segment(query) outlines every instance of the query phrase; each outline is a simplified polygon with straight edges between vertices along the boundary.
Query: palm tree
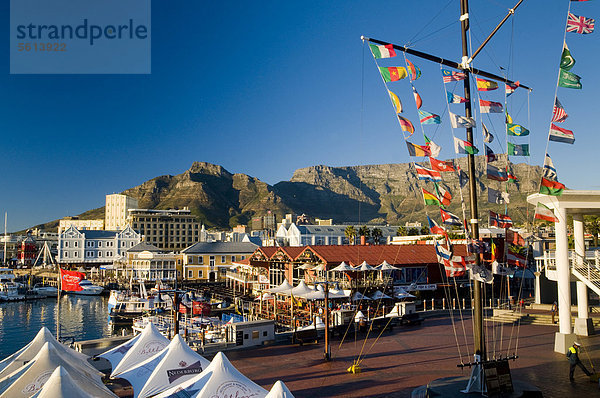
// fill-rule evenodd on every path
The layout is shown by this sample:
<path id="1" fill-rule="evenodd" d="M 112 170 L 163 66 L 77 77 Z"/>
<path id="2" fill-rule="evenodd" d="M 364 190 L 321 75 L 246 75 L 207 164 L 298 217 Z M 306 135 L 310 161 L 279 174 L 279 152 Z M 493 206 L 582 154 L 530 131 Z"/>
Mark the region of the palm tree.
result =
<path id="1" fill-rule="evenodd" d="M 408 235 L 411 236 L 415 236 L 420 234 L 419 229 L 418 229 L 415 227 L 411 227 L 408 231 Z"/>
<path id="2" fill-rule="evenodd" d="M 431 232 L 430 231 L 429 227 L 425 226 L 422 226 L 420 230 L 421 235 L 427 235 Z"/>
<path id="3" fill-rule="evenodd" d="M 399 226 L 396 232 L 396 236 L 407 236 L 408 233 L 406 227 L 402 226 Z"/>
<path id="4" fill-rule="evenodd" d="M 361 238 L 361 244 L 363 244 L 362 241 L 363 241 L 362 237 L 364 237 L 364 241 L 366 242 L 366 241 L 370 235 L 370 231 L 368 227 L 365 225 L 361 227 L 360 227 L 358 231 L 358 234 Z"/>
<path id="5" fill-rule="evenodd" d="M 588 216 L 590 217 L 586 217 L 585 228 L 586 229 L 588 233 L 592 234 L 594 245 L 594 247 L 598 247 L 598 235 L 600 232 L 600 217 L 594 216 Z"/>
<path id="6" fill-rule="evenodd" d="M 379 244 L 383 234 L 381 229 L 377 228 L 373 228 L 373 229 L 371 232 L 371 236 L 373 237 L 374 243 L 375 245 Z"/>
<path id="7" fill-rule="evenodd" d="M 355 229 L 354 226 L 350 225 L 345 228 L 345 235 L 348 239 L 350 243 L 350 244 L 354 244 L 354 241 L 357 234 Z"/>

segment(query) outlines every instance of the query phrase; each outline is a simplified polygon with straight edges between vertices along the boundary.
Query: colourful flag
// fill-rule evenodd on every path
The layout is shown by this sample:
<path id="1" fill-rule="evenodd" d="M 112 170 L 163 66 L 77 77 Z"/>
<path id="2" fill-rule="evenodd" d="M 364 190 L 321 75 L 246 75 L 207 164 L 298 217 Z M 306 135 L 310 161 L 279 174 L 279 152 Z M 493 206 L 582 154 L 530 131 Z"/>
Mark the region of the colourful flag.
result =
<path id="1" fill-rule="evenodd" d="M 417 109 L 420 109 L 422 105 L 422 100 L 419 94 L 415 88 L 416 87 L 412 86 L 413 94 L 415 101 Z"/>
<path id="2" fill-rule="evenodd" d="M 507 123 L 507 134 L 510 136 L 525 136 L 529 135 L 529 130 L 522 126 L 517 124 Z"/>
<path id="3" fill-rule="evenodd" d="M 512 219 L 507 215 L 499 214 L 494 212 L 490 210 L 489 213 L 489 225 L 490 227 L 494 226 L 500 228 L 509 228 L 513 226 Z"/>
<path id="4" fill-rule="evenodd" d="M 509 244 L 514 247 L 512 248 L 514 252 L 515 250 L 514 246 L 520 247 L 524 247 L 526 246 L 526 242 L 525 240 L 519 233 L 509 229 L 506 232 L 505 240 L 507 244 Z"/>
<path id="5" fill-rule="evenodd" d="M 558 99 L 559 98 L 555 98 L 555 102 L 553 110 L 552 122 L 563 122 L 568 116 L 564 108 Z"/>
<path id="6" fill-rule="evenodd" d="M 449 225 L 462 226 L 462 223 L 459 217 L 448 211 L 441 208 L 440 207 L 441 218 L 443 223 Z"/>
<path id="7" fill-rule="evenodd" d="M 419 109 L 420 123 L 423 124 L 440 124 L 441 120 L 440 116 L 426 111 L 420 110 Z"/>
<path id="8" fill-rule="evenodd" d="M 409 138 L 414 132 L 414 127 L 412 123 L 408 119 L 398 115 L 398 117 L 402 131 L 410 133 L 409 134 Z"/>
<path id="9" fill-rule="evenodd" d="M 390 96 L 390 98 L 394 106 L 395 110 L 397 114 L 402 113 L 403 109 L 402 104 L 399 98 L 396 94 L 391 91 L 388 90 L 388 92 Z"/>
<path id="10" fill-rule="evenodd" d="M 508 180 L 508 176 L 505 170 L 494 166 L 488 163 L 487 166 L 487 178 L 492 180 L 499 181 L 506 181 Z"/>
<path id="11" fill-rule="evenodd" d="M 543 177 L 549 180 L 553 181 L 557 181 L 557 173 L 550 156 L 546 153 L 543 168 Z"/>
<path id="12" fill-rule="evenodd" d="M 494 138 L 494 137 L 489 131 L 483 122 L 482 123 L 482 131 L 485 143 L 489 143 L 493 142 Z"/>
<path id="13" fill-rule="evenodd" d="M 474 119 L 470 117 L 467 117 L 459 115 L 449 112 L 450 119 L 452 127 L 455 128 L 463 128 L 476 127 L 476 123 Z"/>
<path id="14" fill-rule="evenodd" d="M 468 183 L 469 179 L 468 175 L 462 169 L 458 168 L 458 172 L 459 182 L 460 187 L 462 188 Z"/>
<path id="15" fill-rule="evenodd" d="M 494 90 L 498 88 L 498 84 L 494 81 L 484 79 L 480 78 L 476 78 L 477 87 L 478 91 L 490 91 Z"/>
<path id="16" fill-rule="evenodd" d="M 466 141 L 460 139 L 456 137 L 454 137 L 454 142 L 455 152 L 458 154 L 476 154 L 480 151 L 477 148 L 470 143 Z"/>
<path id="17" fill-rule="evenodd" d="M 552 210 L 545 205 L 540 202 L 538 202 L 536 208 L 534 218 L 551 222 L 559 222 L 558 218 L 555 216 L 553 210 Z"/>
<path id="18" fill-rule="evenodd" d="M 369 44 L 369 45 L 374 57 L 377 59 L 384 58 L 388 58 L 395 57 L 396 53 L 394 49 L 392 44 L 383 45 L 379 45 Z"/>
<path id="19" fill-rule="evenodd" d="M 564 143 L 573 144 L 575 140 L 573 132 L 569 130 L 561 128 L 552 123 L 551 122 L 551 126 L 549 134 L 549 140 L 551 141 Z"/>
<path id="20" fill-rule="evenodd" d="M 422 180 L 434 182 L 441 182 L 442 180 L 440 172 L 423 167 L 416 164 L 415 163 L 415 168 L 417 172 L 417 176 L 419 180 Z"/>
<path id="21" fill-rule="evenodd" d="M 591 18 L 586 18 L 581 16 L 577 16 L 569 12 L 566 31 L 575 33 L 584 34 L 588 34 L 593 32 L 594 28 L 595 20 Z"/>
<path id="22" fill-rule="evenodd" d="M 529 144 L 514 144 L 510 142 L 507 142 L 507 154 L 510 156 L 530 156 L 529 148 Z"/>
<path id="23" fill-rule="evenodd" d="M 560 67 L 561 69 L 569 71 L 575 64 L 576 61 L 574 59 L 571 54 L 566 42 L 564 42 L 563 47 L 563 51 L 561 56 Z"/>
<path id="24" fill-rule="evenodd" d="M 379 67 L 380 72 L 385 82 L 390 82 L 397 81 L 403 79 L 407 76 L 407 70 L 403 67 Z"/>
<path id="25" fill-rule="evenodd" d="M 452 71 L 444 69 L 442 69 L 443 81 L 444 83 L 448 83 L 454 81 L 460 81 L 465 79 L 466 75 L 462 72 Z"/>
<path id="26" fill-rule="evenodd" d="M 446 248 L 439 244 L 438 240 L 434 241 L 434 246 L 437 258 L 438 258 L 438 262 L 442 263 L 442 260 L 450 260 L 452 256 L 452 252 L 450 248 Z"/>
<path id="27" fill-rule="evenodd" d="M 437 157 L 441 151 L 441 147 L 434 142 L 430 139 L 424 134 L 424 137 L 426 144 L 430 151 L 430 156 L 433 157 Z"/>
<path id="28" fill-rule="evenodd" d="M 492 270 L 493 274 L 504 276 L 507 276 L 514 275 L 515 272 L 512 268 L 504 266 L 498 263 L 497 261 L 493 260 L 492 265 Z"/>
<path id="29" fill-rule="evenodd" d="M 542 177 L 540 189 L 540 194 L 542 194 L 554 196 L 558 196 L 562 195 L 564 189 L 566 188 L 565 185 L 556 181 L 549 180 L 543 177 Z"/>
<path id="30" fill-rule="evenodd" d="M 509 193 L 505 192 L 502 192 L 488 187 L 488 202 L 490 203 L 501 204 L 505 204 L 510 203 L 510 197 Z"/>
<path id="31" fill-rule="evenodd" d="M 507 264 L 513 266 L 524 268 L 527 266 L 527 260 L 526 256 L 522 255 L 522 254 L 509 251 L 507 254 Z"/>
<path id="32" fill-rule="evenodd" d="M 513 84 L 509 83 L 505 84 L 505 91 L 506 97 L 510 96 L 520 85 L 520 82 L 518 81 Z"/>
<path id="33" fill-rule="evenodd" d="M 438 160 L 433 157 L 429 157 L 430 163 L 432 169 L 441 172 L 447 172 L 456 171 L 454 167 L 454 165 L 452 161 L 444 161 Z"/>
<path id="34" fill-rule="evenodd" d="M 486 145 L 483 146 L 485 146 L 486 158 L 488 163 L 497 160 L 497 158 L 493 150 Z"/>
<path id="35" fill-rule="evenodd" d="M 581 77 L 575 74 L 565 70 L 560 69 L 559 74 L 559 86 L 561 87 L 575 89 L 581 89 L 582 85 L 580 81 Z"/>
<path id="36" fill-rule="evenodd" d="M 406 142 L 408 150 L 410 156 L 423 157 L 430 156 L 431 154 L 429 148 L 426 146 L 422 146 L 411 143 L 407 141 Z"/>
<path id="37" fill-rule="evenodd" d="M 433 234 L 440 234 L 445 236 L 447 234 L 446 230 L 442 227 L 441 227 L 433 220 L 428 216 L 427 217 L 429 225 L 430 232 Z"/>
<path id="38" fill-rule="evenodd" d="M 410 60 L 406 59 L 406 61 L 408 66 L 407 68 L 410 76 L 410 80 L 412 81 L 416 80 L 421 77 L 421 73 L 420 69 L 413 64 Z"/>
<path id="39" fill-rule="evenodd" d="M 462 256 L 453 256 L 451 260 L 443 260 L 444 265 L 445 273 L 447 277 L 463 277 L 466 273 L 466 268 L 465 263 Z"/>
<path id="40" fill-rule="evenodd" d="M 442 206 L 441 202 L 435 194 L 429 192 L 423 188 L 421 188 L 422 190 L 425 205 L 435 205 Z"/>
<path id="41" fill-rule="evenodd" d="M 517 177 L 514 173 L 511 166 L 510 167 L 510 163 L 507 167 L 507 171 L 508 181 L 511 182 L 515 183 L 519 182 L 518 178 Z"/>
<path id="42" fill-rule="evenodd" d="M 505 123 L 508 124 L 512 124 L 513 122 L 512 117 L 509 115 L 507 111 L 505 111 Z"/>
<path id="43" fill-rule="evenodd" d="M 498 102 L 488 101 L 480 99 L 479 101 L 480 107 L 480 112 L 483 113 L 501 113 L 503 112 L 503 108 L 502 104 Z"/>
<path id="44" fill-rule="evenodd" d="M 449 206 L 451 202 L 452 196 L 450 192 L 441 186 L 436 183 L 435 185 L 437 193 L 438 193 L 438 197 L 443 206 Z"/>
<path id="45" fill-rule="evenodd" d="M 466 99 L 458 95 L 454 94 L 449 91 L 447 91 L 447 100 L 449 104 L 454 103 L 465 103 L 466 101 Z"/>

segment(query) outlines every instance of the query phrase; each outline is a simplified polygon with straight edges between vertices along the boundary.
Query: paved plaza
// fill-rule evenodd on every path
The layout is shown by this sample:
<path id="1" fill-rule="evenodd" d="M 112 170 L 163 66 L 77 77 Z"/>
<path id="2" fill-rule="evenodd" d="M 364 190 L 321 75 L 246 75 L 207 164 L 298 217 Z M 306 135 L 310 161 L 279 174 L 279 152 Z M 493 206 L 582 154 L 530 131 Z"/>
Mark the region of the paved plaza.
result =
<path id="1" fill-rule="evenodd" d="M 350 332 L 340 348 L 340 338 L 336 337 L 331 343 L 333 360 L 329 362 L 323 362 L 323 342 L 301 346 L 288 344 L 270 346 L 238 351 L 228 351 L 227 355 L 238 370 L 268 390 L 276 380 L 283 380 L 296 397 L 409 397 L 413 389 L 439 378 L 454 376 L 468 376 L 470 371 L 457 368 L 460 359 L 451 320 L 446 316 L 426 319 L 420 326 L 397 326 L 391 331 L 385 331 L 376 343 L 377 333 L 372 333 L 366 342 L 363 335 L 356 336 Z M 517 353 L 518 359 L 510 362 L 512 378 L 536 385 L 542 392 L 544 397 L 586 397 L 600 396 L 598 385 L 593 383 L 577 368 L 575 375 L 575 384 L 568 381 L 569 364 L 565 356 L 553 351 L 556 326 L 521 325 L 519 330 L 511 325 L 506 325 L 502 328 L 503 344 L 488 342 L 488 350 L 504 356 Z M 458 338 L 464 362 L 471 360 L 473 351 L 471 319 L 466 317 L 463 323 L 456 319 Z M 600 335 L 587 338 L 581 336 L 580 341 L 600 371 Z M 362 348 L 364 359 L 361 363 L 362 374 L 350 374 L 346 370 L 357 357 Z M 586 367 L 591 371 L 586 354 L 582 350 L 581 357 Z M 466 334 L 468 344 L 464 344 Z M 486 333 L 491 333 L 489 326 Z"/>

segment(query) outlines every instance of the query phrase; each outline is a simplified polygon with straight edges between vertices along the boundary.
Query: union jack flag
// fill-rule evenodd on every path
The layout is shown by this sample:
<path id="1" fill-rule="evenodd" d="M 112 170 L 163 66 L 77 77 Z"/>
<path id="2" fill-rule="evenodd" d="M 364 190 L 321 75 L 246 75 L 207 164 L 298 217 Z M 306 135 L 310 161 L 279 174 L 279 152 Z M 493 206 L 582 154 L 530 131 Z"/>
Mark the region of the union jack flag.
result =
<path id="1" fill-rule="evenodd" d="M 555 103 L 553 111 L 552 122 L 563 122 L 568 116 L 564 108 L 558 99 L 559 98 L 555 98 Z"/>
<path id="2" fill-rule="evenodd" d="M 443 80 L 444 83 L 448 83 L 454 81 L 458 81 L 463 80 L 467 77 L 464 73 L 460 72 L 443 69 L 442 68 Z"/>
<path id="3" fill-rule="evenodd" d="M 593 32 L 594 28 L 595 20 L 590 18 L 586 18 L 581 16 L 577 16 L 569 12 L 568 17 L 566 32 L 573 32 L 581 34 L 588 34 Z"/>

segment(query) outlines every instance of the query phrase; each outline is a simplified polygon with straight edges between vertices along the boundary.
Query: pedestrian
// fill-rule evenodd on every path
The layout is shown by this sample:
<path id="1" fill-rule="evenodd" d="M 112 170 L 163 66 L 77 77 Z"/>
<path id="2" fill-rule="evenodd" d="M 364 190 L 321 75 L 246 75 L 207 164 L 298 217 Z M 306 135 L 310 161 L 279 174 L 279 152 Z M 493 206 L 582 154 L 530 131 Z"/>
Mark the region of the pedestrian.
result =
<path id="1" fill-rule="evenodd" d="M 555 320 L 555 316 L 557 315 L 558 307 L 557 301 L 554 301 L 551 308 L 552 316 L 552 323 L 555 324 L 558 322 L 556 321 Z"/>
<path id="2" fill-rule="evenodd" d="M 572 383 L 574 380 L 573 376 L 574 372 L 576 366 L 579 366 L 587 376 L 591 376 L 591 374 L 585 367 L 579 358 L 579 351 L 580 345 L 578 342 L 574 342 L 572 346 L 568 350 L 567 354 L 566 354 L 570 364 L 569 378 Z"/>

